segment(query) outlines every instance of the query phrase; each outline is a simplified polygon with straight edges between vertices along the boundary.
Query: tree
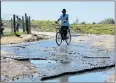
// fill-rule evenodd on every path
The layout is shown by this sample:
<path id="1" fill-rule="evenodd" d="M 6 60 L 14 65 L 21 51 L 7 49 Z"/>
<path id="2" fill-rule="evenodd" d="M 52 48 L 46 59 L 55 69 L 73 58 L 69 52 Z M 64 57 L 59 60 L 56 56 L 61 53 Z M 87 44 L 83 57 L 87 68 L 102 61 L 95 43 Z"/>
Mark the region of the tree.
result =
<path id="1" fill-rule="evenodd" d="M 94 21 L 92 24 L 96 24 Z"/>
<path id="2" fill-rule="evenodd" d="M 98 23 L 100 24 L 115 24 L 115 22 L 113 18 L 109 18 L 104 20 L 100 22 Z"/>
<path id="3" fill-rule="evenodd" d="M 87 24 L 84 22 L 80 23 L 83 24 Z"/>

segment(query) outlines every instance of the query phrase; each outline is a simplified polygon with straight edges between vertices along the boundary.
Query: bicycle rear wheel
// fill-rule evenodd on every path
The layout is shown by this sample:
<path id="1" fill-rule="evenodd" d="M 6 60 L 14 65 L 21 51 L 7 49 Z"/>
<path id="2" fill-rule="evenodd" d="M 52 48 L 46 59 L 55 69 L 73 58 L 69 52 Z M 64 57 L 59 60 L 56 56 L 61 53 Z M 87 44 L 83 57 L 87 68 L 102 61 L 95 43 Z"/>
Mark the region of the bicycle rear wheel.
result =
<path id="1" fill-rule="evenodd" d="M 58 46 L 60 46 L 62 42 L 62 38 L 60 32 L 57 32 L 56 37 L 56 42 Z"/>
<path id="2" fill-rule="evenodd" d="M 71 42 L 71 34 L 69 29 L 67 32 L 67 39 L 65 40 L 68 46 Z"/>

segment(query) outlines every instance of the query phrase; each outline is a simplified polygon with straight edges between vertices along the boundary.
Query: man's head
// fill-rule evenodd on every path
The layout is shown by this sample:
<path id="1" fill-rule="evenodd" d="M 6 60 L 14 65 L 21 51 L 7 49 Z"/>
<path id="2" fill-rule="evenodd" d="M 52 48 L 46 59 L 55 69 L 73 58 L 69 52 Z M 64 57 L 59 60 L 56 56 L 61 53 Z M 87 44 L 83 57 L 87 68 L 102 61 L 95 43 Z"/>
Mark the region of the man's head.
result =
<path id="1" fill-rule="evenodd" d="M 66 14 L 66 9 L 63 9 L 62 12 L 64 14 Z"/>

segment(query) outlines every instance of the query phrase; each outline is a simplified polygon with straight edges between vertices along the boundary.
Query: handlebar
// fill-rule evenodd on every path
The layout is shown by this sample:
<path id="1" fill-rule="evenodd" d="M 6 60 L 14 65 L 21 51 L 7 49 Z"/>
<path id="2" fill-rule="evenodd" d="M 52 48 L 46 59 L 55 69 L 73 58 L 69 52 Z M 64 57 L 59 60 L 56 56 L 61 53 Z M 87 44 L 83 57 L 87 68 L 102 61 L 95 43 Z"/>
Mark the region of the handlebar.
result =
<path id="1" fill-rule="evenodd" d="M 57 26 L 60 27 L 55 29 L 60 29 L 61 25 L 62 24 L 56 23 L 52 24 L 55 25 L 59 25 Z M 69 29 L 70 31 L 70 28 Z"/>

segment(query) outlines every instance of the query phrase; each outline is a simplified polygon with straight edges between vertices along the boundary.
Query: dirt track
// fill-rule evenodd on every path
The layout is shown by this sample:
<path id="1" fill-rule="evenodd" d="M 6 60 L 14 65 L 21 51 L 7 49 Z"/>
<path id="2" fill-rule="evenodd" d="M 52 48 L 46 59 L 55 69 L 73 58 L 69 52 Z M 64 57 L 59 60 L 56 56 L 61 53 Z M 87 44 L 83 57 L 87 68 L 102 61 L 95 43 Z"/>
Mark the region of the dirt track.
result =
<path id="1" fill-rule="evenodd" d="M 21 35 L 20 37 L 13 36 L 9 36 L 3 37 L 1 39 L 1 44 L 13 44 L 25 42 L 29 42 L 36 41 L 44 39 L 48 39 L 48 37 L 44 35 L 40 35 L 32 34 L 26 35 L 28 34 L 23 34 L 25 35 Z"/>
<path id="2" fill-rule="evenodd" d="M 26 61 L 22 62 L 11 59 L 11 57 L 14 57 L 16 55 L 8 52 L 3 52 L 2 50 L 1 55 L 1 76 L 2 82 L 7 82 L 11 80 L 19 79 L 21 76 L 23 78 L 25 76 L 30 76 L 36 74 L 38 74 L 38 72 L 36 68 L 28 61 Z"/>

